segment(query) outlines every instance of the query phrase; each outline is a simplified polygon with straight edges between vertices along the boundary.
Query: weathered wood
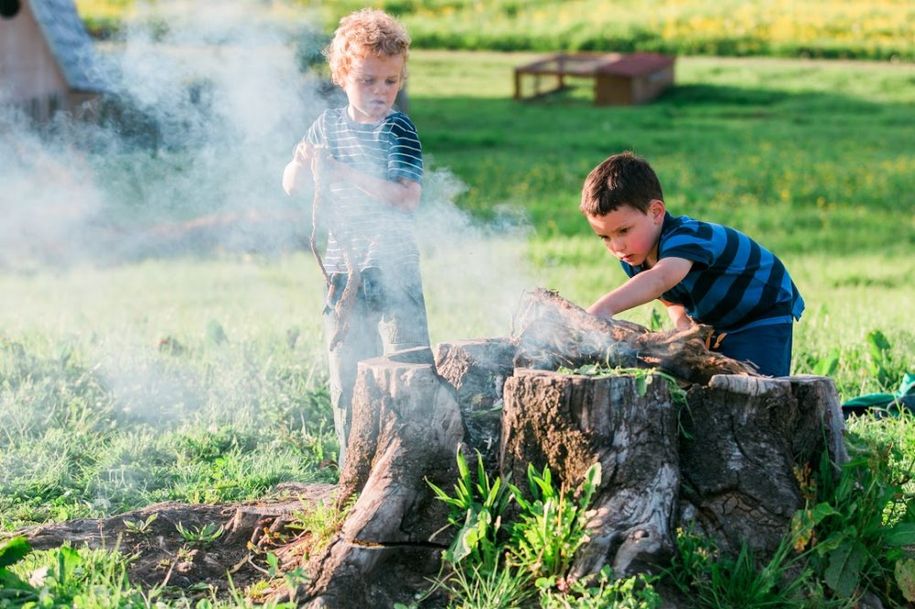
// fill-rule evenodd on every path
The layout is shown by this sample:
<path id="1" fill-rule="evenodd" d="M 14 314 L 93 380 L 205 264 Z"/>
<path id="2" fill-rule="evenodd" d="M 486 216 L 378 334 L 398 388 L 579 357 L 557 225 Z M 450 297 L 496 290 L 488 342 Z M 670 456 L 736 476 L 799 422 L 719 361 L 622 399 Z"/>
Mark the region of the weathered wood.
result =
<path id="1" fill-rule="evenodd" d="M 274 490 L 275 497 L 255 501 L 215 505 L 196 505 L 171 502 L 152 504 L 141 509 L 102 519 L 78 519 L 66 522 L 30 527 L 15 533 L 26 536 L 33 548 L 40 550 L 55 548 L 67 542 L 74 547 L 117 549 L 135 557 L 128 565 L 128 574 L 133 582 L 147 586 L 168 585 L 185 587 L 202 583 L 227 588 L 229 572 L 235 585 L 244 586 L 262 578 L 262 573 L 249 561 L 254 555 L 249 545 L 270 545 L 273 540 L 264 538 L 265 530 L 292 535 L 284 529 L 293 515 L 309 505 L 330 500 L 334 486 L 326 484 L 283 484 Z M 196 530 L 208 525 L 222 526 L 224 531 L 214 542 L 191 551 L 179 552 L 189 545 L 176 528 L 180 523 L 186 530 Z M 155 516 L 142 531 L 129 528 L 125 522 L 143 523 Z M 0 534 L 0 546 L 5 535 Z"/>
<path id="2" fill-rule="evenodd" d="M 764 554 L 773 552 L 789 529 L 791 517 L 804 503 L 797 473 L 805 467 L 816 468 L 824 450 L 836 461 L 844 460 L 843 428 L 833 385 L 829 379 L 813 377 L 773 378 L 722 375 L 713 377 L 708 387 L 694 386 L 688 393 L 688 409 L 682 419 L 685 434 L 680 443 L 680 461 L 683 479 L 681 523 L 691 522 L 715 539 L 725 552 L 736 552 L 744 542 Z"/>
<path id="3" fill-rule="evenodd" d="M 436 542 L 433 535 L 447 523 L 447 513 L 441 502 L 435 501 L 427 480 L 442 486 L 452 483 L 456 475 L 454 461 L 455 449 L 463 435 L 459 408 L 451 389 L 436 375 L 429 349 L 415 349 L 360 362 L 353 403 L 353 427 L 348 449 L 348 460 L 341 476 L 339 501 L 344 502 L 358 492 L 359 496 L 346 521 L 325 552 L 311 561 L 312 583 L 305 592 L 310 607 L 340 608 L 390 606 L 390 595 L 403 591 L 403 577 L 391 576 L 401 571 L 378 568 L 383 560 L 393 558 L 396 567 L 437 564 L 436 552 L 447 546 L 447 541 Z"/>
<path id="4" fill-rule="evenodd" d="M 654 375 L 642 394 L 635 379 L 630 376 L 590 377 L 524 369 L 518 369 L 505 385 L 505 410 L 503 424 L 502 473 L 517 483 L 524 480 L 529 463 L 539 470 L 546 464 L 560 484 L 569 489 L 577 489 L 583 481 L 586 470 L 597 461 L 601 464 L 603 475 L 592 505 L 593 515 L 587 524 L 590 540 L 579 552 L 572 572 L 573 578 L 597 573 L 608 561 L 618 576 L 626 575 L 664 562 L 673 549 L 673 525 L 679 482 L 676 412 L 664 380 Z"/>
<path id="5" fill-rule="evenodd" d="M 752 367 L 707 349 L 713 328 L 699 325 L 682 332 L 649 332 L 646 328 L 627 321 L 597 318 L 552 291 L 538 289 L 527 294 L 513 323 L 513 338 L 519 343 L 515 366 L 554 370 L 562 366 L 573 368 L 592 363 L 602 363 L 620 367 L 645 367 L 656 368 L 687 381 L 706 384 L 714 374 L 754 374 Z"/>
<path id="6" fill-rule="evenodd" d="M 474 452 L 480 452 L 488 472 L 497 471 L 500 444 L 503 384 L 513 374 L 513 361 L 516 348 L 509 338 L 492 338 L 494 339 L 454 341 L 437 345 L 434 351 L 437 372 L 453 389 L 460 408 L 465 429 L 464 440 L 469 457 L 473 458 Z"/>

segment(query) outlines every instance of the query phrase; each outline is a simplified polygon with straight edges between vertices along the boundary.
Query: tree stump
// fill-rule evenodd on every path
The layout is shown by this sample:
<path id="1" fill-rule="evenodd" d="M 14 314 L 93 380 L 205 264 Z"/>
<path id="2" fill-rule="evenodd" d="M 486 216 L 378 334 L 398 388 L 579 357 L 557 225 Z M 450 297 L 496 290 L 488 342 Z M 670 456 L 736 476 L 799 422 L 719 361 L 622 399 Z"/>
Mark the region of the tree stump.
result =
<path id="1" fill-rule="evenodd" d="M 581 483 L 588 468 L 596 462 L 600 462 L 603 475 L 592 504 L 594 515 L 587 524 L 591 540 L 577 556 L 572 575 L 578 577 L 598 572 L 605 563 L 610 562 L 616 575 L 623 576 L 663 562 L 673 550 L 673 528 L 679 479 L 676 411 L 665 382 L 656 375 L 643 391 L 632 376 L 602 377 L 597 378 L 518 368 L 505 385 L 504 435 L 502 446 L 502 473 L 517 483 L 525 479 L 529 462 L 540 468 L 546 464 L 564 486 L 574 489 Z"/>
<path id="2" fill-rule="evenodd" d="M 322 555 L 315 558 L 309 565 L 313 578 L 305 593 L 312 607 L 342 608 L 391 606 L 400 593 L 410 594 L 408 581 L 418 587 L 425 583 L 415 575 L 434 574 L 440 550 L 448 546 L 448 540 L 436 543 L 434 536 L 446 521 L 446 508 L 435 500 L 427 480 L 445 487 L 456 478 L 455 449 L 463 437 L 460 412 L 452 391 L 435 372 L 431 351 L 427 349 L 414 349 L 359 363 L 353 401 L 353 425 L 348 450 L 349 457 L 341 476 L 337 505 L 343 505 L 358 493 L 358 498 L 342 528 Z"/>
<path id="3" fill-rule="evenodd" d="M 686 332 L 653 333 L 632 323 L 596 319 L 554 293 L 541 290 L 530 294 L 514 320 L 513 337 L 444 343 L 434 353 L 421 348 L 361 362 L 353 402 L 353 428 L 339 487 L 340 505 L 359 493 L 353 510 L 327 550 L 309 564 L 314 579 L 303 593 L 309 607 L 391 607 L 396 599 L 408 603 L 412 594 L 426 586 L 421 575 L 436 572 L 442 550 L 449 545 L 446 510 L 433 496 L 427 482 L 450 489 L 456 479 L 455 454 L 462 444 L 481 451 L 488 473 L 509 476 L 516 485 L 525 478 L 528 463 L 539 469 L 549 466 L 555 480 L 569 490 L 579 489 L 588 466 L 599 461 L 603 473 L 588 524 L 589 540 L 576 554 L 571 577 L 587 577 L 609 563 L 618 577 L 659 567 L 674 549 L 675 528 L 693 523 L 730 553 L 746 542 L 766 554 L 777 546 L 804 498 L 795 471 L 816 464 L 825 450 L 836 463 L 844 460 L 843 423 L 832 381 L 819 377 L 764 378 L 756 375 L 751 367 L 708 350 L 709 329 L 701 326 Z M 661 369 L 688 389 L 684 404 L 674 399 L 669 377 L 654 374 L 595 376 L 559 373 L 559 366 L 575 368 L 589 362 Z"/>
<path id="4" fill-rule="evenodd" d="M 683 418 L 684 434 L 680 441 L 683 501 L 681 521 L 695 523 L 700 530 L 713 537 L 724 552 L 736 552 L 743 542 L 764 555 L 774 551 L 790 526 L 791 516 L 804 505 L 798 475 L 806 468 L 816 472 L 822 452 L 826 450 L 835 464 L 848 460 L 842 437 L 844 425 L 834 387 L 829 379 L 818 377 L 767 378 L 721 375 L 713 377 L 707 387 L 693 387 L 688 394 L 688 406 Z"/>
<path id="5" fill-rule="evenodd" d="M 480 452 L 488 472 L 498 470 L 501 432 L 503 386 L 506 379 L 512 375 L 514 368 L 513 361 L 516 351 L 515 345 L 509 339 L 466 340 L 439 344 L 435 350 L 436 371 L 453 389 L 460 408 L 465 430 L 463 441 L 467 449 L 468 456 L 472 458 L 475 452 Z"/>

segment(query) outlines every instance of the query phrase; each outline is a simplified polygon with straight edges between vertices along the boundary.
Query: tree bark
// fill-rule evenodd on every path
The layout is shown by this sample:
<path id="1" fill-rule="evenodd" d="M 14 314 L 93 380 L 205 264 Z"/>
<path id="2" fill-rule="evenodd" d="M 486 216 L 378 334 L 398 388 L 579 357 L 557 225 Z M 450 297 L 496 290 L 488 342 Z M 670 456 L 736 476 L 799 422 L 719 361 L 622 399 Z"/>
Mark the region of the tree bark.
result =
<path id="1" fill-rule="evenodd" d="M 446 524 L 447 514 L 443 505 L 435 500 L 426 480 L 445 487 L 455 479 L 455 450 L 463 435 L 458 405 L 450 389 L 436 374 L 429 349 L 415 349 L 360 363 L 353 401 L 353 426 L 348 451 L 349 458 L 342 472 L 338 502 L 342 505 L 358 494 L 358 498 L 343 526 L 323 554 L 311 561 L 309 571 L 314 577 L 305 594 L 310 607 L 344 608 L 392 606 L 397 590 L 408 595 L 412 592 L 404 583 L 438 565 L 437 552 L 448 545 L 448 540 L 436 542 L 434 535 Z M 387 560 L 390 566 L 379 567 Z"/>
<path id="2" fill-rule="evenodd" d="M 523 369 L 518 369 L 505 385 L 504 436 L 502 446 L 502 473 L 518 484 L 525 479 L 528 463 L 539 469 L 548 465 L 559 485 L 571 489 L 579 488 L 588 467 L 600 462 L 603 475 L 592 504 L 594 515 L 587 524 L 590 540 L 579 552 L 571 575 L 576 578 L 595 573 L 608 561 L 618 577 L 662 563 L 673 550 L 673 526 L 679 482 L 676 411 L 664 380 L 655 374 L 643 391 L 632 376 L 589 377 Z"/>
<path id="3" fill-rule="evenodd" d="M 712 378 L 708 387 L 695 386 L 688 392 L 688 408 L 682 419 L 685 433 L 680 442 L 681 467 L 683 474 L 683 500 L 681 523 L 693 522 L 700 530 L 713 537 L 724 552 L 736 552 L 743 542 L 765 554 L 774 551 L 790 527 L 791 516 L 805 503 L 799 479 L 804 469 L 815 471 L 825 450 L 835 464 L 847 460 L 843 439 L 844 425 L 833 384 L 829 379 L 818 377 L 769 378 L 722 375 Z"/>

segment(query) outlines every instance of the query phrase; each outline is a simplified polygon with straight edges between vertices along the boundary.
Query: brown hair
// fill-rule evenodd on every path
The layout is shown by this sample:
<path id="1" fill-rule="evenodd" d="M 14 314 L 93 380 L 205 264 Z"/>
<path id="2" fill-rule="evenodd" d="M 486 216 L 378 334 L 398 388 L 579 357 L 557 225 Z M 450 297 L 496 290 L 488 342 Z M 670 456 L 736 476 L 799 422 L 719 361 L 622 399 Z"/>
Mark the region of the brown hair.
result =
<path id="1" fill-rule="evenodd" d="M 354 57 L 363 58 L 369 55 L 386 56 L 404 55 L 404 64 L 402 78 L 406 78 L 406 61 L 411 40 L 404 27 L 401 23 L 383 11 L 368 8 L 351 13 L 341 19 L 331 42 L 324 52 L 331 70 L 332 81 L 341 87 L 347 75 Z"/>
<path id="2" fill-rule="evenodd" d="M 663 201 L 663 194 L 659 179 L 647 161 L 627 151 L 609 157 L 590 172 L 584 183 L 581 196 L 580 211 L 586 215 L 601 216 L 611 212 L 623 205 L 631 206 L 643 212 L 647 212 L 650 202 L 655 199 Z"/>

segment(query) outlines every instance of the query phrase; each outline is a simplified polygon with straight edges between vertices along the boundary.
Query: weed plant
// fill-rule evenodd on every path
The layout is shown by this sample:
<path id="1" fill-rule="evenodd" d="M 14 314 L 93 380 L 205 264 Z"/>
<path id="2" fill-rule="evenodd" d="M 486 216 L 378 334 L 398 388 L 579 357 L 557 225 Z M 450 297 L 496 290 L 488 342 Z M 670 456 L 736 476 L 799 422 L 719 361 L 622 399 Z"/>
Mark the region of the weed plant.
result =
<path id="1" fill-rule="evenodd" d="M 776 607 L 787 609 L 797 609 L 827 606 L 825 597 L 816 589 L 811 570 L 804 565 L 803 558 L 793 554 L 793 545 L 790 538 L 785 539 L 768 562 L 760 566 L 753 550 L 745 542 L 735 558 L 722 556 L 712 540 L 687 530 L 679 529 L 676 534 L 677 552 L 666 574 L 678 590 L 693 601 L 695 609 L 755 608 Z"/>
<path id="2" fill-rule="evenodd" d="M 127 569 L 133 557 L 124 555 L 117 550 L 75 548 L 65 545 L 53 550 L 33 552 L 25 538 L 16 537 L 0 546 L 0 607 L 32 609 L 65 609 L 74 607 L 93 609 L 249 609 L 252 605 L 233 585 L 221 599 L 213 589 L 205 591 L 206 596 L 193 601 L 185 597 L 170 598 L 166 590 L 159 586 L 146 591 L 128 581 Z M 295 603 L 269 602 L 259 606 L 265 609 L 294 609 Z"/>
<path id="3" fill-rule="evenodd" d="M 538 472 L 531 463 L 527 472 L 529 494 L 497 476 L 490 478 L 484 469 L 482 457 L 478 452 L 476 472 L 470 471 L 462 452 L 457 452 L 458 477 L 452 495 L 429 483 L 437 497 L 450 507 L 449 521 L 457 530 L 452 546 L 443 554 L 447 572 L 436 581 L 435 586 L 446 591 L 450 600 L 449 607 L 464 609 L 527 607 L 537 598 L 544 609 L 575 608 L 585 609 L 608 606 L 637 609 L 654 609 L 660 600 L 647 577 L 625 578 L 611 583 L 609 571 L 604 570 L 593 583 L 577 582 L 569 586 L 566 580 L 575 552 L 586 540 L 587 509 L 600 482 L 600 465 L 595 464 L 587 470 L 576 498 L 568 488 L 557 488 L 548 467 Z M 513 501 L 518 508 L 514 512 L 508 509 Z"/>
<path id="4" fill-rule="evenodd" d="M 901 465 L 903 456 L 893 443 L 873 444 L 858 441 L 850 445 L 851 460 L 841 466 L 839 476 L 834 475 L 834 465 L 824 456 L 813 486 L 809 491 L 813 497 L 808 508 L 798 513 L 794 521 L 797 549 L 802 550 L 809 547 L 810 563 L 814 571 L 826 584 L 836 598 L 853 601 L 866 590 L 874 591 L 893 606 L 904 606 L 907 600 L 902 596 L 911 558 L 915 558 L 915 497 L 910 490 L 915 472 L 915 459 Z"/>

